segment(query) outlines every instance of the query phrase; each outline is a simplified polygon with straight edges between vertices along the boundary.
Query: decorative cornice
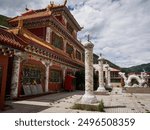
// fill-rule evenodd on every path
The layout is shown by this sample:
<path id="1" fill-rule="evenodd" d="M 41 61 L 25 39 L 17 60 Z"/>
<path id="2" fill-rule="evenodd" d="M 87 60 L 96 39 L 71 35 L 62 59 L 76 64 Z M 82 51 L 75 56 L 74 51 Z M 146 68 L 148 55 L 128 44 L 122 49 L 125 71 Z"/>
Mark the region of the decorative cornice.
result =
<path id="1" fill-rule="evenodd" d="M 69 59 L 63 57 L 58 54 L 54 53 L 55 52 L 46 51 L 42 49 L 38 48 L 34 46 L 28 45 L 25 49 L 25 51 L 34 55 L 37 55 L 44 58 L 48 60 L 50 60 L 63 64 L 70 66 L 75 68 L 84 67 L 84 64 L 80 64 L 79 62 L 75 63 L 76 62 Z"/>

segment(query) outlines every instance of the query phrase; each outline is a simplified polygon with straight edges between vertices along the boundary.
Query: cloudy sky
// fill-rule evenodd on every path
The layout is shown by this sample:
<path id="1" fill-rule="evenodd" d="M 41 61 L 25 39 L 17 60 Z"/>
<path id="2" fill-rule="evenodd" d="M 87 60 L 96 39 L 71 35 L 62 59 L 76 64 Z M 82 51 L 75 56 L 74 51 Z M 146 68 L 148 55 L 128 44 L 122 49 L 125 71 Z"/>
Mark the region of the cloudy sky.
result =
<path id="1" fill-rule="evenodd" d="M 68 0 L 67 6 L 69 7 L 72 13 L 79 23 L 84 29 L 78 34 L 78 38 L 83 42 L 85 42 L 89 33 L 91 36 L 91 40 L 94 44 L 94 53 L 98 54 L 103 52 L 104 57 L 122 67 L 127 67 L 141 64 L 150 62 L 150 0 Z M 13 17 L 13 16 L 20 15 L 20 13 L 24 12 L 26 5 L 32 9 L 45 8 L 49 4 L 50 0 L 0 0 L 0 14 Z M 62 4 L 64 0 L 52 0 L 57 3 Z"/>

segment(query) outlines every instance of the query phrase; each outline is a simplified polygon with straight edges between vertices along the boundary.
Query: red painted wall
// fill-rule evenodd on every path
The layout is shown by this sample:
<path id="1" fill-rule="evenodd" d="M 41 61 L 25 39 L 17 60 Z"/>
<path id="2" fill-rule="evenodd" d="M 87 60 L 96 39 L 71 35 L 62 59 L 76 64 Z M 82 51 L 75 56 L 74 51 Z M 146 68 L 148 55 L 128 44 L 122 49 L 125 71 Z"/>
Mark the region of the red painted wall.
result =
<path id="1" fill-rule="evenodd" d="M 55 82 L 57 83 L 53 82 L 49 82 L 49 91 L 58 91 L 63 87 L 63 83 L 61 83 L 63 82 L 59 83 Z M 60 66 L 58 65 L 54 65 L 50 67 L 50 71 L 53 70 L 57 70 L 61 72 L 61 77 L 63 80 L 62 70 Z"/>
<path id="2" fill-rule="evenodd" d="M 43 39 L 44 41 L 46 38 L 46 28 L 44 26 L 43 28 L 39 28 L 29 29 L 29 31 L 30 31 L 37 36 Z"/>

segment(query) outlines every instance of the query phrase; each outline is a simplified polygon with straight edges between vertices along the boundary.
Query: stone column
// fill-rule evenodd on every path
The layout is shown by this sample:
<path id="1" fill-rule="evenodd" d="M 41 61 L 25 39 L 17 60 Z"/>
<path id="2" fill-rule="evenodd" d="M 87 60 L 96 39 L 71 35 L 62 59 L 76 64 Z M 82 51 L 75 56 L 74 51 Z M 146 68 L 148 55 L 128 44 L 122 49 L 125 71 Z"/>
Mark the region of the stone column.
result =
<path id="1" fill-rule="evenodd" d="M 94 45 L 90 42 L 89 42 L 84 45 L 85 47 L 85 94 L 82 96 L 81 103 L 89 104 L 98 102 L 97 101 L 97 99 L 93 92 L 93 49 Z"/>
<path id="2" fill-rule="evenodd" d="M 106 91 L 104 87 L 104 81 L 103 68 L 103 58 L 101 54 L 100 55 L 99 59 L 98 57 L 99 67 L 99 87 L 97 88 L 97 92 L 105 92 Z"/>
<path id="3" fill-rule="evenodd" d="M 107 63 L 105 67 L 106 69 L 106 76 L 107 74 L 106 78 L 107 82 L 106 86 L 109 87 L 111 87 L 111 83 L 110 72 L 110 67 L 108 63 Z"/>
<path id="4" fill-rule="evenodd" d="M 111 87 L 111 83 L 110 72 L 110 68 L 108 68 L 108 86 Z"/>
<path id="5" fill-rule="evenodd" d="M 18 92 L 19 80 L 20 67 L 21 59 L 21 53 L 17 53 L 14 57 L 13 64 L 12 76 L 11 87 L 11 96 L 12 98 L 16 98 L 18 96 Z"/>
<path id="6" fill-rule="evenodd" d="M 108 84 L 108 67 L 106 63 L 105 70 L 105 77 L 106 81 L 105 82 L 105 86 L 109 85 Z"/>

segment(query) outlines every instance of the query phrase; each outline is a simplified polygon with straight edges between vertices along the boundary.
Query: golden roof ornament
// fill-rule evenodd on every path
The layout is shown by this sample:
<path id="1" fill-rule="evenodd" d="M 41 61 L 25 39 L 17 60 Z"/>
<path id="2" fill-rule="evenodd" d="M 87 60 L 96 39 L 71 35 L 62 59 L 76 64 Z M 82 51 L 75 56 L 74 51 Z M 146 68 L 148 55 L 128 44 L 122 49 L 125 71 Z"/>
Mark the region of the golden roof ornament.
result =
<path id="1" fill-rule="evenodd" d="M 90 42 L 90 34 L 88 34 L 87 39 L 88 42 Z"/>
<path id="2" fill-rule="evenodd" d="M 25 10 L 28 11 L 29 11 L 29 9 L 26 4 Z"/>
<path id="3" fill-rule="evenodd" d="M 53 7 L 54 3 L 54 1 L 50 1 L 50 6 Z"/>

